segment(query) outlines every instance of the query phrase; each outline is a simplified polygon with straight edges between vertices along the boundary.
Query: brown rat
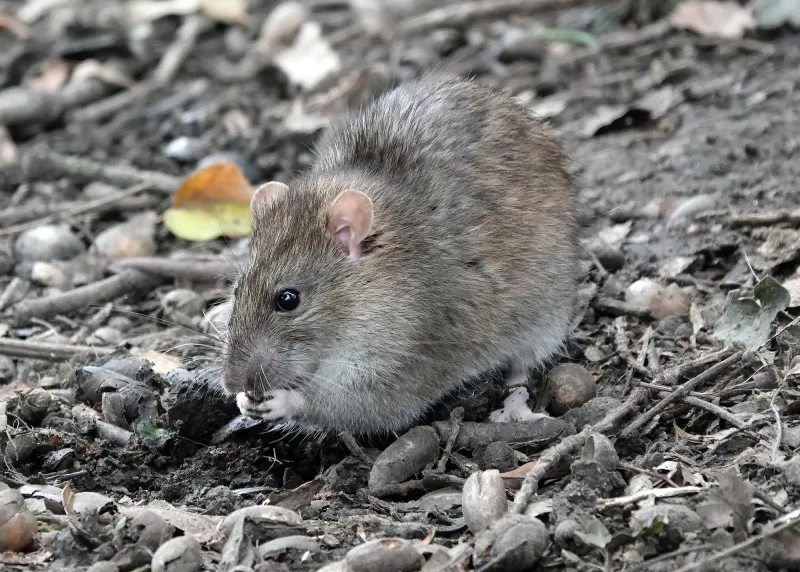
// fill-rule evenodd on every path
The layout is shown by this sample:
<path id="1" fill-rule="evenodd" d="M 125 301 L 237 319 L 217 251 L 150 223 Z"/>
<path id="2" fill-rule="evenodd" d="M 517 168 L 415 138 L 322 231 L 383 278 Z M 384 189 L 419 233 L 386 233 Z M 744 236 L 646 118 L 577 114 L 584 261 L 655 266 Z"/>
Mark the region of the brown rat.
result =
<path id="1" fill-rule="evenodd" d="M 235 285 L 228 328 L 223 384 L 245 414 L 308 431 L 344 430 L 360 434 L 406 428 L 444 395 L 489 370 L 508 367 L 516 381 L 559 350 L 570 328 L 577 282 L 577 230 L 575 200 L 561 150 L 548 130 L 514 100 L 471 81 L 427 78 L 403 84 L 334 127 L 321 146 L 315 166 L 288 186 L 274 182 L 260 186 L 252 200 L 253 229 L 250 260 Z"/>

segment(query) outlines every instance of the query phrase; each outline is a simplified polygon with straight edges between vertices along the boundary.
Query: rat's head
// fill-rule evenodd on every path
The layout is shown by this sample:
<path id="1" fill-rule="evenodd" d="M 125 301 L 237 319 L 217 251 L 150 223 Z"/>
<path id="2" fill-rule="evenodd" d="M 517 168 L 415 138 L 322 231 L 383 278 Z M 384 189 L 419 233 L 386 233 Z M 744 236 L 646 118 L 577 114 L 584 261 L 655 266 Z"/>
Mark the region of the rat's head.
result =
<path id="1" fill-rule="evenodd" d="M 401 424 L 377 417 L 376 401 L 397 400 L 397 396 L 383 394 L 383 383 L 388 390 L 398 383 L 386 377 L 386 362 L 381 350 L 403 329 L 403 303 L 391 295 L 391 282 L 375 257 L 375 217 L 371 199 L 361 191 L 345 187 L 331 190 L 313 187 L 321 184 L 310 178 L 291 188 L 276 182 L 264 184 L 255 192 L 251 205 L 253 225 L 250 261 L 237 281 L 228 331 L 224 386 L 227 392 L 237 394 L 237 402 L 244 413 L 278 423 L 284 422 L 307 429 L 373 431 Z"/>

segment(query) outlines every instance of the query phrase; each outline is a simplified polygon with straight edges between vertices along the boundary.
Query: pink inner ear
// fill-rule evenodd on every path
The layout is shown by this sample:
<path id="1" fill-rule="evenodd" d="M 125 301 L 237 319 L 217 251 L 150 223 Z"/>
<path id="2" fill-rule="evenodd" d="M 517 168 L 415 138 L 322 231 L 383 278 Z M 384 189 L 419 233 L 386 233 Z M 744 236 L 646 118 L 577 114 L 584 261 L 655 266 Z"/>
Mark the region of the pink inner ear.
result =
<path id="1" fill-rule="evenodd" d="M 329 210 L 328 231 L 336 240 L 351 260 L 357 260 L 361 258 L 362 252 L 362 242 L 370 232 L 372 225 L 372 203 L 368 196 L 356 190 L 345 190 L 333 202 Z"/>
<path id="2" fill-rule="evenodd" d="M 344 222 L 344 223 L 337 225 L 337 229 L 335 232 L 335 237 L 345 252 L 353 260 L 358 260 L 361 256 L 361 244 L 355 239 L 352 228 L 348 223 Z"/>

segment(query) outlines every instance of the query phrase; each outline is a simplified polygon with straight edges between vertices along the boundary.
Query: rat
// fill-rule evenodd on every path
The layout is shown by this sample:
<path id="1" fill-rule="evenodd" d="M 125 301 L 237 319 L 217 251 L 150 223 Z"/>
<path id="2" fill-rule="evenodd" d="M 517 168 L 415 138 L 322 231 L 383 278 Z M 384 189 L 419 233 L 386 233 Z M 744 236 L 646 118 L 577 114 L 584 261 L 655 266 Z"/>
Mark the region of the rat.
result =
<path id="1" fill-rule="evenodd" d="M 402 84 L 333 124 L 318 146 L 314 165 L 289 183 L 268 182 L 255 189 L 251 202 L 252 231 L 250 256 L 236 280 L 230 302 L 223 367 L 223 388 L 235 396 L 241 413 L 303 432 L 347 431 L 353 434 L 374 434 L 403 430 L 418 420 L 441 398 L 488 371 L 507 371 L 510 386 L 524 382 L 531 370 L 557 355 L 568 336 L 576 302 L 578 255 L 578 228 L 574 189 L 567 171 L 567 159 L 550 130 L 513 98 L 473 80 L 425 77 Z"/>

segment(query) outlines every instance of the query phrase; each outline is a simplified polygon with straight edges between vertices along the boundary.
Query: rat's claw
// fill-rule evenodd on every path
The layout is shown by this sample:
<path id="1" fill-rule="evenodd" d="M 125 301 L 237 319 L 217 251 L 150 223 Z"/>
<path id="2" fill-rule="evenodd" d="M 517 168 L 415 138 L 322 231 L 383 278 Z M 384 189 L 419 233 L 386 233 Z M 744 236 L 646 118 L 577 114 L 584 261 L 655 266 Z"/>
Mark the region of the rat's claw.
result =
<path id="1" fill-rule="evenodd" d="M 236 395 L 236 401 L 241 413 L 247 416 L 274 422 L 290 418 L 296 416 L 305 404 L 305 400 L 300 392 L 293 390 L 276 390 L 265 395 L 262 400 L 255 400 L 243 392 Z"/>

